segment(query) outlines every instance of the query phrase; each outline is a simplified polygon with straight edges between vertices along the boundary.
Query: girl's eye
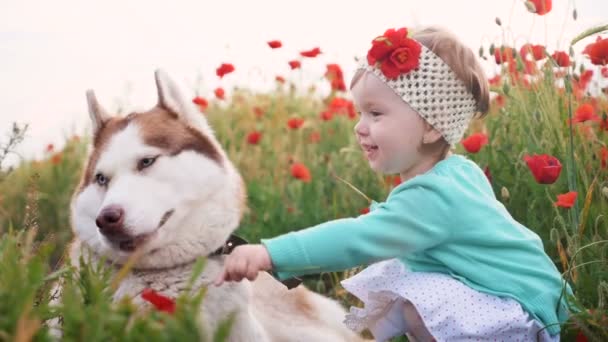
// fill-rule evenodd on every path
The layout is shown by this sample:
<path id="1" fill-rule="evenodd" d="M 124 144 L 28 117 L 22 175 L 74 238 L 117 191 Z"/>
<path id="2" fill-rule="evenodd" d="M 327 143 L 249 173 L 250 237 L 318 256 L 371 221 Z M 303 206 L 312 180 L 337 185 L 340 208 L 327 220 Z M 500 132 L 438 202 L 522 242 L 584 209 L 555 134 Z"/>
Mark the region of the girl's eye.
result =
<path id="1" fill-rule="evenodd" d="M 139 160 L 138 165 L 138 170 L 141 170 L 150 166 L 154 163 L 157 157 L 147 157 Z"/>
<path id="2" fill-rule="evenodd" d="M 377 117 L 382 115 L 382 113 L 375 111 L 371 111 L 370 113 L 373 117 Z"/>
<path id="3" fill-rule="evenodd" d="M 108 184 L 109 180 L 106 176 L 101 173 L 97 173 L 95 176 L 95 181 L 98 185 L 102 186 L 106 186 Z"/>

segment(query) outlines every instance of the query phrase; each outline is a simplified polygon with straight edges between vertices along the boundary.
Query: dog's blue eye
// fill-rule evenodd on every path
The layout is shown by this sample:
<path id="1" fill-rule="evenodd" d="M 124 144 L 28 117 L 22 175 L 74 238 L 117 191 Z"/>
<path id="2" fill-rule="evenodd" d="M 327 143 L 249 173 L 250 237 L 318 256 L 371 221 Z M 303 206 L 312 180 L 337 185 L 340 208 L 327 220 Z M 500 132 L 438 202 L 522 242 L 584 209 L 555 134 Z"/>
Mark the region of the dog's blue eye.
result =
<path id="1" fill-rule="evenodd" d="M 138 164 L 138 169 L 140 170 L 146 168 L 150 166 L 155 162 L 156 158 L 157 157 L 150 157 L 146 158 L 141 158 Z"/>
<path id="2" fill-rule="evenodd" d="M 109 179 L 102 174 L 103 173 L 99 173 L 95 175 L 95 180 L 98 185 L 103 186 L 107 185 Z"/>

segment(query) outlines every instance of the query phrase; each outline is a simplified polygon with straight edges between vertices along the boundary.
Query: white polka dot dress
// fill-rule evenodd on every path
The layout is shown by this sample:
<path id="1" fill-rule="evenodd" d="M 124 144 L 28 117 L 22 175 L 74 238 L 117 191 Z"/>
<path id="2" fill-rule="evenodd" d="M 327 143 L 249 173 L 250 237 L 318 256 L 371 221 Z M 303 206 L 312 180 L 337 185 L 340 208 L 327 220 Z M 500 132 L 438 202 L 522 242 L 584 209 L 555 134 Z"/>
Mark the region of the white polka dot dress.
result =
<path id="1" fill-rule="evenodd" d="M 343 287 L 364 302 L 364 308 L 352 307 L 344 322 L 350 328 L 359 332 L 368 328 L 378 342 L 405 334 L 423 336 L 419 341 L 433 340 L 446 341 L 559 341 L 559 335 L 550 335 L 542 325 L 525 311 L 517 301 L 482 293 L 447 275 L 438 273 L 408 272 L 404 264 L 395 258 L 371 265 L 353 277 L 342 281 Z M 414 313 L 406 318 L 404 314 L 404 307 L 413 307 Z"/>

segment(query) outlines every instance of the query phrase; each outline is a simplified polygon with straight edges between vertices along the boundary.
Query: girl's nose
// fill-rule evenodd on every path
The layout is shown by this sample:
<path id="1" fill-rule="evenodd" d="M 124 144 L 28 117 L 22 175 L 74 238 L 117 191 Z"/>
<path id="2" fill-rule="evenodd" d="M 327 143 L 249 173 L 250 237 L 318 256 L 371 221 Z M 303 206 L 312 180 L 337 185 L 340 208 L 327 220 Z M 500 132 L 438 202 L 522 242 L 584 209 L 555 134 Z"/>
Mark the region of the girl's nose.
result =
<path id="1" fill-rule="evenodd" d="M 356 125 L 355 124 L 354 130 L 356 134 L 361 136 L 365 136 L 369 134 L 369 130 L 368 125 L 362 120 L 364 119 L 360 119 Z"/>

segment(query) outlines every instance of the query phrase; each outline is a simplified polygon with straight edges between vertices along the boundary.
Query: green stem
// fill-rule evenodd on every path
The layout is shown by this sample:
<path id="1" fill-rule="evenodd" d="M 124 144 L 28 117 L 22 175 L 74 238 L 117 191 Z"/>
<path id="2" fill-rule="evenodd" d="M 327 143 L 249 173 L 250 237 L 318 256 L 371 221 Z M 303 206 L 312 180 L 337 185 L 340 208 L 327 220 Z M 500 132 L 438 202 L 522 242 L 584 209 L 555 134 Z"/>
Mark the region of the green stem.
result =
<path id="1" fill-rule="evenodd" d="M 569 147 L 568 170 L 568 186 L 569 190 L 577 192 L 576 167 L 574 157 L 574 137 L 572 119 L 573 119 L 572 112 L 572 103 L 573 99 L 572 96 L 571 75 L 569 70 L 566 76 L 565 81 L 566 82 L 565 86 L 568 96 L 568 115 L 570 124 L 569 127 Z M 573 232 L 576 232 L 578 228 L 578 198 L 574 203 L 574 208 L 570 212 L 570 214 Z"/>
<path id="2" fill-rule="evenodd" d="M 600 26 L 589 29 L 583 32 L 573 39 L 570 44 L 571 48 L 573 46 L 579 41 L 589 36 L 606 31 L 608 31 L 608 24 L 606 25 Z"/>

